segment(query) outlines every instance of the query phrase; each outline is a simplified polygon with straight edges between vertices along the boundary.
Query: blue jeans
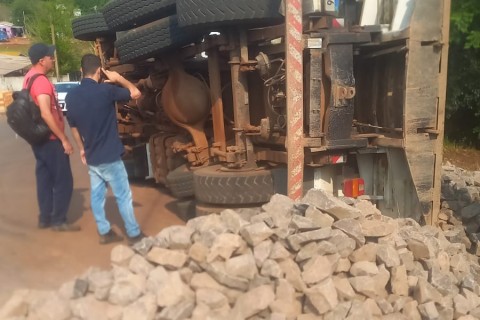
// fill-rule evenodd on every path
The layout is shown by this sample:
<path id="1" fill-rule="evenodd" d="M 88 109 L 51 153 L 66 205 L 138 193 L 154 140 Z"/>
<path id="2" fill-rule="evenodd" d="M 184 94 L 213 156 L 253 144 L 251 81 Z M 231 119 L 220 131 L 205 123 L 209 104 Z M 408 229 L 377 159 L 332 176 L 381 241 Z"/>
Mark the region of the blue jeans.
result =
<path id="1" fill-rule="evenodd" d="M 64 153 L 64 149 L 60 141 L 58 139 L 51 140 L 41 145 L 37 145 L 31 146 L 36 159 L 36 176 L 37 198 L 40 211 L 39 218 L 39 223 L 47 225 L 59 225 L 67 222 L 67 215 L 73 190 L 73 179 L 70 164 L 69 156 Z"/>
<path id="2" fill-rule="evenodd" d="M 129 186 L 128 177 L 123 161 L 119 160 L 111 163 L 101 164 L 97 166 L 88 165 L 91 185 L 91 206 L 94 217 L 96 221 L 99 234 L 102 235 L 108 233 L 111 227 L 109 222 L 106 218 L 104 206 L 107 189 L 107 182 L 111 188 L 116 200 L 120 213 L 125 225 L 126 232 L 129 237 L 134 237 L 140 235 L 140 229 L 133 212 L 132 194 Z"/>

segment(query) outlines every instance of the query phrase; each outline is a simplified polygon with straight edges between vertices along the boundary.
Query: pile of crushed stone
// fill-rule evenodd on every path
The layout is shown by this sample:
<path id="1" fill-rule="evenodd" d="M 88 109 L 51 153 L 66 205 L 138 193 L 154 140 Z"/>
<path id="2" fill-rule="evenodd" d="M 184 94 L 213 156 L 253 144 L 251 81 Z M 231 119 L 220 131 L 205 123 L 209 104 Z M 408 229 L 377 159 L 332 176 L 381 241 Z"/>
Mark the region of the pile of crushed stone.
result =
<path id="1" fill-rule="evenodd" d="M 295 202 L 283 195 L 274 195 L 270 202 L 257 209 L 225 210 L 219 214 L 206 215 L 189 220 L 185 226 L 173 226 L 165 228 L 154 237 L 144 239 L 131 248 L 123 245 L 116 246 L 111 253 L 112 268 L 108 270 L 93 268 L 54 291 L 18 290 L 0 310 L 0 319 L 56 320 L 73 319 L 145 320 L 216 319 L 325 320 L 348 319 L 480 319 L 480 268 L 477 257 L 465 251 L 470 242 L 461 227 L 444 230 L 431 226 L 421 226 L 412 219 L 394 219 L 384 216 L 368 201 L 336 198 L 320 190 L 309 190 L 302 200 Z"/>

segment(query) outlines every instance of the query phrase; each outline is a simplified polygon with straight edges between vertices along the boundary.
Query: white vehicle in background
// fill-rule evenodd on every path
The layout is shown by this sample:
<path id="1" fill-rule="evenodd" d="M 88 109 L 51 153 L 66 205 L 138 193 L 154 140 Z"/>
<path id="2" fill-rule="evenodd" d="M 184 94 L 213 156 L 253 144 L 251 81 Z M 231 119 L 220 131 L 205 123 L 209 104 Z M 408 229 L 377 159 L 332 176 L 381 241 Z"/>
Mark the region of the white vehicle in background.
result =
<path id="1" fill-rule="evenodd" d="M 65 101 L 66 96 L 70 90 L 80 85 L 80 82 L 59 82 L 54 84 L 57 95 L 57 99 L 59 104 L 61 108 L 64 113 L 67 111 L 67 107 Z"/>

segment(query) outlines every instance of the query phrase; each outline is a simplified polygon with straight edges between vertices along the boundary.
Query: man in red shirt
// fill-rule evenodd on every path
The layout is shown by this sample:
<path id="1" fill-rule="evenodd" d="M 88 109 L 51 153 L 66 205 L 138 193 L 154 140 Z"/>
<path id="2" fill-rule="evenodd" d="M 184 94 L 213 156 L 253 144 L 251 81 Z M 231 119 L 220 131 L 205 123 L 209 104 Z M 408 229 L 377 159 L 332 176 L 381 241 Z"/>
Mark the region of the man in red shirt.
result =
<path id="1" fill-rule="evenodd" d="M 73 148 L 64 132 L 65 126 L 62 111 L 57 102 L 53 85 L 46 76 L 39 76 L 34 81 L 30 91 L 31 96 L 40 109 L 42 117 L 52 132 L 49 141 L 41 145 L 33 145 L 32 147 L 36 160 L 36 170 L 37 198 L 40 211 L 38 225 L 42 229 L 50 227 L 55 231 L 79 231 L 79 227 L 67 223 L 67 216 L 73 189 L 73 179 L 70 164 L 69 155 L 73 153 Z M 30 78 L 36 74 L 46 75 L 54 67 L 54 46 L 48 46 L 42 43 L 37 43 L 30 47 L 28 54 L 33 66 L 24 78 L 23 89 L 28 86 Z"/>

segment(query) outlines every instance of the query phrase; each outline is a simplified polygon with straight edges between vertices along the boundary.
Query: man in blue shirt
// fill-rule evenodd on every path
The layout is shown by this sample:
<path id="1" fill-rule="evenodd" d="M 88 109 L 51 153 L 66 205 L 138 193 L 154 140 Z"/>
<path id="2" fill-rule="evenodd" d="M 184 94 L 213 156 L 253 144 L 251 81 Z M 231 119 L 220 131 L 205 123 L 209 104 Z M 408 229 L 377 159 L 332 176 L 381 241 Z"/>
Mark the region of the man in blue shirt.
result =
<path id="1" fill-rule="evenodd" d="M 141 95 L 140 91 L 130 82 L 116 72 L 102 69 L 100 58 L 92 54 L 87 54 L 82 57 L 81 65 L 83 76 L 80 86 L 70 91 L 65 98 L 68 106 L 67 118 L 75 141 L 80 150 L 82 162 L 88 166 L 91 185 L 91 205 L 93 214 L 97 224 L 101 244 L 122 241 L 123 237 L 113 231 L 109 222 L 106 218 L 104 206 L 108 183 L 111 187 L 124 223 L 130 245 L 144 238 L 133 212 L 132 195 L 129 185 L 127 172 L 121 157 L 124 152 L 124 147 L 120 140 L 117 128 L 117 121 L 115 103 L 119 101 L 128 101 L 132 99 L 138 99 Z M 103 72 L 109 82 L 123 87 L 105 83 L 99 83 Z"/>

